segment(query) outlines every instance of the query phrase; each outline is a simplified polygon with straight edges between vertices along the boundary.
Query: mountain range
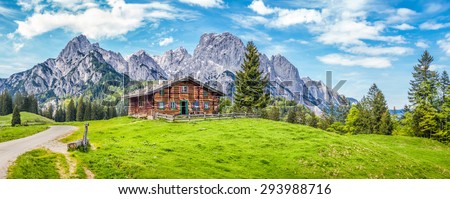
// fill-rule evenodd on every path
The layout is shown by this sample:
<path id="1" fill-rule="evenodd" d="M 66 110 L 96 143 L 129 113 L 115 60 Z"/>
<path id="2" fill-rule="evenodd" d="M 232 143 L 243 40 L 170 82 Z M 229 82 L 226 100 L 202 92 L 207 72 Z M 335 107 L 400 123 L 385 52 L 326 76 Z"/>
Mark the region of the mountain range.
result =
<path id="1" fill-rule="evenodd" d="M 51 98 L 60 98 L 83 95 L 88 91 L 92 92 L 97 89 L 102 83 L 121 80 L 132 81 L 168 80 L 188 75 L 192 75 L 199 80 L 216 87 L 231 97 L 234 91 L 234 83 L 236 71 L 240 70 L 240 65 L 244 62 L 245 46 L 241 39 L 228 32 L 219 34 L 213 33 L 203 34 L 192 55 L 182 47 L 168 51 L 160 55 L 151 56 L 142 49 L 126 58 L 119 53 L 103 49 L 98 43 L 91 43 L 83 34 L 72 39 L 65 47 L 56 58 L 51 58 L 34 66 L 28 70 L 14 74 L 5 79 L 0 79 L 0 92 L 7 89 L 14 93 L 18 91 L 39 95 L 42 103 Z M 260 70 L 271 78 L 268 88 L 272 96 L 281 96 L 305 105 L 317 113 L 331 104 L 339 106 L 347 103 L 346 97 L 328 88 L 322 81 L 315 81 L 307 77 L 301 77 L 297 68 L 282 55 L 273 55 L 269 57 L 264 54 L 260 54 Z"/>

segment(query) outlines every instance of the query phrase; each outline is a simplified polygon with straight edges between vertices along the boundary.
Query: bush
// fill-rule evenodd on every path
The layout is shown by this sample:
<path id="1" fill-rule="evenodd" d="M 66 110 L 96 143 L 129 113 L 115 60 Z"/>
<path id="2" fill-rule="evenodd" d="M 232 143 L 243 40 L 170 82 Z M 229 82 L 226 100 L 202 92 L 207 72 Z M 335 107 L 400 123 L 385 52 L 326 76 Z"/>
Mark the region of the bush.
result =
<path id="1" fill-rule="evenodd" d="M 270 120 L 279 121 L 280 119 L 280 111 L 278 107 L 276 106 L 272 106 L 274 107 L 271 107 L 269 112 L 268 115 L 268 116 Z"/>
<path id="2" fill-rule="evenodd" d="M 344 124 L 340 122 L 335 122 L 329 126 L 326 130 L 330 132 L 332 132 L 340 134 L 346 134 L 347 132 L 345 124 Z"/>
<path id="3" fill-rule="evenodd" d="M 292 109 L 288 111 L 288 116 L 287 114 L 286 122 L 293 123 L 297 123 L 297 113 Z"/>

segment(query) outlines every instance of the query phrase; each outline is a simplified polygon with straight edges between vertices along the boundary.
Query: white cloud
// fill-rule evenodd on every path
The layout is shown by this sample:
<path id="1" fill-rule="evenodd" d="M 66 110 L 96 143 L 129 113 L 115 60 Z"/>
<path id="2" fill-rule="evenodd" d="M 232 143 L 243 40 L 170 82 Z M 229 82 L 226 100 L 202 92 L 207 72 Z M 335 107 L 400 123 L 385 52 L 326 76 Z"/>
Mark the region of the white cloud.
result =
<path id="1" fill-rule="evenodd" d="M 13 46 L 13 48 L 15 52 L 17 52 L 21 50 L 24 46 L 24 43 L 15 43 L 14 41 Z"/>
<path id="2" fill-rule="evenodd" d="M 260 17 L 257 24 L 263 24 L 269 27 L 276 28 L 284 28 L 295 25 L 302 24 L 314 23 L 318 23 L 322 20 L 321 13 L 314 9 L 283 9 L 277 7 L 273 8 L 266 6 L 262 0 L 254 0 L 248 7 L 255 12 L 260 15 L 267 16 L 267 18 Z M 253 20 L 251 19 L 243 19 L 246 20 Z"/>
<path id="3" fill-rule="evenodd" d="M 288 50 L 285 45 L 273 45 L 269 46 L 262 51 L 266 52 L 264 53 L 270 56 L 271 55 L 286 54 L 284 53 L 288 52 Z"/>
<path id="4" fill-rule="evenodd" d="M 431 47 L 425 42 L 427 41 L 420 40 L 415 43 L 415 44 L 417 47 L 424 48 L 425 49 Z"/>
<path id="5" fill-rule="evenodd" d="M 98 7 L 94 0 L 50 0 L 51 3 L 56 4 L 61 7 L 67 9 L 74 11 L 80 10 L 82 9 Z"/>
<path id="6" fill-rule="evenodd" d="M 412 53 L 413 49 L 412 48 L 402 47 L 372 47 L 364 45 L 360 46 L 355 46 L 348 48 L 343 48 L 343 50 L 350 53 L 355 54 L 361 55 L 362 54 L 374 56 L 385 55 L 407 55 Z"/>
<path id="7" fill-rule="evenodd" d="M 434 2 L 426 4 L 425 9 L 426 7 L 425 12 L 428 13 L 434 14 L 448 10 L 450 6 L 450 4 L 446 3 L 448 4 L 436 3 L 438 2 Z"/>
<path id="8" fill-rule="evenodd" d="M 189 18 L 188 14 L 167 4 L 157 2 L 142 4 L 135 4 L 127 3 L 123 0 L 108 0 L 108 7 L 104 6 L 100 7 L 91 6 L 81 11 L 74 12 L 65 10 L 36 12 L 23 21 L 15 21 L 18 25 L 16 33 L 26 38 L 30 38 L 57 29 L 63 29 L 70 32 L 81 33 L 90 38 L 98 39 L 103 38 L 108 38 L 119 37 L 142 26 L 147 23 L 152 22 L 156 23 L 162 19 L 166 19 L 171 20 Z M 28 5 L 23 8 L 31 9 Z"/>
<path id="9" fill-rule="evenodd" d="M 8 17 L 12 17 L 18 14 L 18 11 L 8 8 L 6 8 L 0 5 L 0 16 L 2 15 Z"/>
<path id="10" fill-rule="evenodd" d="M 269 20 L 264 17 L 260 16 L 247 16 L 234 14 L 229 16 L 233 21 L 244 27 L 250 28 L 256 25 L 265 24 L 269 23 Z"/>
<path id="11" fill-rule="evenodd" d="M 401 36 L 383 36 L 379 34 L 386 27 L 380 23 L 371 25 L 369 22 L 364 21 L 360 21 L 344 20 L 345 21 L 340 21 L 327 27 L 323 34 L 320 35 L 317 40 L 325 44 L 331 44 L 352 45 L 361 45 L 365 43 L 361 40 L 369 40 L 384 41 L 400 43 L 404 43 L 404 38 Z"/>
<path id="12" fill-rule="evenodd" d="M 438 23 L 430 21 L 428 21 L 419 25 L 420 29 L 425 30 L 436 30 L 444 28 L 450 27 L 450 23 Z"/>
<path id="13" fill-rule="evenodd" d="M 308 44 L 311 42 L 304 40 L 300 40 L 291 38 L 287 40 L 284 42 L 289 43 L 296 43 L 304 45 Z"/>
<path id="14" fill-rule="evenodd" d="M 392 66 L 391 61 L 389 58 L 381 57 L 372 57 L 356 56 L 350 55 L 338 54 L 334 53 L 336 54 L 330 54 L 323 56 L 318 56 L 317 59 L 323 63 L 332 65 L 353 66 L 359 66 L 367 68 L 386 68 Z"/>
<path id="15" fill-rule="evenodd" d="M 14 33 L 8 33 L 6 36 L 7 38 L 11 40 L 12 39 L 14 39 L 15 35 Z"/>
<path id="16" fill-rule="evenodd" d="M 440 65 L 432 64 L 429 69 L 433 71 L 437 71 L 443 69 L 447 69 L 450 67 L 445 65 Z"/>
<path id="17" fill-rule="evenodd" d="M 173 41 L 173 37 L 170 37 L 162 39 L 159 43 L 160 46 L 166 46 L 172 43 L 173 43 L 174 39 Z"/>
<path id="18" fill-rule="evenodd" d="M 393 14 L 387 18 L 386 22 L 391 23 L 405 22 L 409 20 L 410 20 L 410 18 L 418 14 L 414 11 L 410 9 L 406 8 L 400 8 L 396 10 L 395 10 Z"/>
<path id="19" fill-rule="evenodd" d="M 410 30 L 415 29 L 415 27 L 405 23 L 403 23 L 399 25 L 392 26 L 392 28 L 400 30 Z"/>
<path id="20" fill-rule="evenodd" d="M 223 0 L 179 0 L 180 2 L 185 3 L 192 5 L 197 5 L 206 8 L 211 8 L 213 7 L 222 8 L 224 7 L 224 3 Z"/>
<path id="21" fill-rule="evenodd" d="M 275 9 L 271 8 L 265 6 L 264 2 L 261 0 L 254 0 L 248 7 L 257 13 L 261 15 L 266 15 L 275 13 Z"/>
<path id="22" fill-rule="evenodd" d="M 450 56 L 450 33 L 448 33 L 447 35 L 446 33 L 445 39 L 439 40 L 438 39 L 437 43 L 442 50 L 449 56 Z"/>

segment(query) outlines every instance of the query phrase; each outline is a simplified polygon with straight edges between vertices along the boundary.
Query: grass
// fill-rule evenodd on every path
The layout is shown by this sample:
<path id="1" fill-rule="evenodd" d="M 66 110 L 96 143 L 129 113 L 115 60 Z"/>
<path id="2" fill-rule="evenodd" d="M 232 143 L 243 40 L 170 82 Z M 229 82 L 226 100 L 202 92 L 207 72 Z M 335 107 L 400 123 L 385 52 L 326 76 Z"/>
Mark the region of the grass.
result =
<path id="1" fill-rule="evenodd" d="M 25 112 L 21 112 L 20 115 L 21 115 L 21 119 L 22 125 L 26 124 L 30 125 L 39 124 L 49 124 L 54 123 L 54 121 L 45 117 L 33 113 Z M 0 116 L 0 127 L 3 126 L 10 126 L 11 124 L 12 114 L 11 114 L 4 116 Z"/>
<path id="2" fill-rule="evenodd" d="M 28 152 L 20 156 L 16 161 L 9 169 L 7 178 L 12 179 L 59 179 L 60 177 L 59 169 L 63 168 L 64 170 L 68 170 L 68 166 L 65 160 L 64 155 L 51 152 L 45 149 L 37 149 Z"/>
<path id="3" fill-rule="evenodd" d="M 141 120 L 123 117 L 105 121 L 90 121 L 89 138 L 95 149 L 87 153 L 73 152 L 79 164 L 93 172 L 96 178 L 142 178 L 146 179 L 159 178 L 314 178 L 450 178 L 450 147 L 441 143 L 427 139 L 397 136 L 370 135 L 344 136 L 305 126 L 259 119 L 236 119 L 190 123 L 169 123 L 162 121 Z M 71 123 L 80 127 L 79 131 L 63 140 L 67 142 L 82 138 L 83 123 Z"/>
<path id="4" fill-rule="evenodd" d="M 25 112 L 21 112 L 21 116 L 22 124 L 28 124 L 25 126 L 11 127 L 10 122 L 11 124 L 11 119 L 12 115 L 11 114 L 4 116 L 0 116 L 0 142 L 4 142 L 30 136 L 34 134 L 38 133 L 47 129 L 49 125 L 54 123 L 54 121 L 44 117 L 31 113 Z"/>

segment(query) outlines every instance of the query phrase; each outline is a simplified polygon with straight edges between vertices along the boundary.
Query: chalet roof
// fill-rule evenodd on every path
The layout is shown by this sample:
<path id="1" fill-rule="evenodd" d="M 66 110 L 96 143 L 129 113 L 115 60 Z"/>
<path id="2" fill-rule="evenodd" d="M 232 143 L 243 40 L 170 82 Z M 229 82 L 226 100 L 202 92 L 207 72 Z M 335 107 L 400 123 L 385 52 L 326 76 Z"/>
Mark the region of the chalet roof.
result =
<path id="1" fill-rule="evenodd" d="M 225 94 L 221 91 L 214 88 L 206 84 L 205 84 L 191 76 L 187 76 L 176 80 L 172 80 L 164 81 L 160 84 L 155 84 L 148 86 L 145 88 L 130 92 L 130 93 L 124 95 L 125 98 L 129 98 L 141 96 L 146 95 L 150 95 L 158 92 L 163 89 L 170 87 L 174 84 L 178 83 L 179 82 L 183 82 L 190 81 L 195 83 L 198 85 L 203 87 L 203 88 L 219 94 L 221 96 L 225 96 Z"/>

